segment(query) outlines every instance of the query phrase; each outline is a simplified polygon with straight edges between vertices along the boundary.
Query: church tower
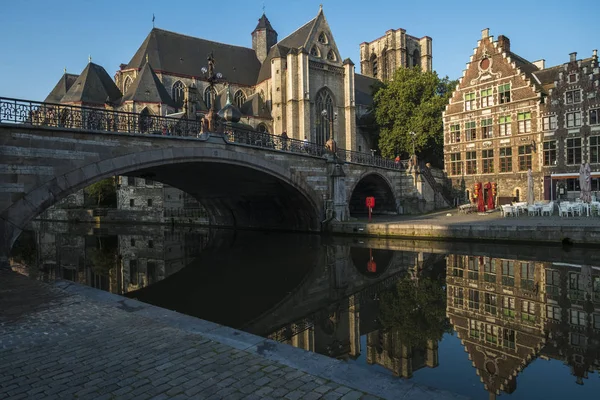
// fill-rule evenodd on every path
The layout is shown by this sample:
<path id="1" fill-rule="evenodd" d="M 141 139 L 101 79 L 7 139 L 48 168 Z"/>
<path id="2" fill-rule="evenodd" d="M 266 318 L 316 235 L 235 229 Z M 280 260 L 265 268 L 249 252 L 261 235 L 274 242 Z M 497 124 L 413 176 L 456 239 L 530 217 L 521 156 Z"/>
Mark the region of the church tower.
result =
<path id="1" fill-rule="evenodd" d="M 255 52 L 258 59 L 262 64 L 266 58 L 269 50 L 273 45 L 277 43 L 277 32 L 272 27 L 266 15 L 263 13 L 255 29 L 252 33 L 252 47 Z"/>

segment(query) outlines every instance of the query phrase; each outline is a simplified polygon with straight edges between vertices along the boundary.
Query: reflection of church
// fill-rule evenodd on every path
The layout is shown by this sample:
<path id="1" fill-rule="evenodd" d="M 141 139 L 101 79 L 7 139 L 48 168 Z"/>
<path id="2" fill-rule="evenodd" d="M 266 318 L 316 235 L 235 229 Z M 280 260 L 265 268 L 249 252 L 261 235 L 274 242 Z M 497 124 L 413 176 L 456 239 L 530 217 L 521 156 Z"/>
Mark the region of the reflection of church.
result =
<path id="1" fill-rule="evenodd" d="M 531 361 L 541 356 L 560 359 L 569 364 L 578 383 L 590 372 L 600 367 L 600 269 L 583 266 L 570 266 L 521 260 L 457 255 L 449 255 L 447 259 L 447 314 L 484 386 L 492 398 L 502 392 L 511 393 L 517 389 L 517 376 Z"/>

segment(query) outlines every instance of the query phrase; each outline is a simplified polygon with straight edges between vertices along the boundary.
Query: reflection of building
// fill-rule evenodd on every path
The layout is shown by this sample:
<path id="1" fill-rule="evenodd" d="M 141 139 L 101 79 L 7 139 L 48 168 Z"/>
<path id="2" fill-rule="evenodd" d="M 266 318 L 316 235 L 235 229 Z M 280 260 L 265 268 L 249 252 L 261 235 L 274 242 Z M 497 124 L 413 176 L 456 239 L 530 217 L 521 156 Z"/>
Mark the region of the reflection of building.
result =
<path id="1" fill-rule="evenodd" d="M 26 273 L 36 279 L 49 280 L 60 278 L 82 283 L 95 288 L 120 294 L 139 289 L 161 280 L 179 271 L 197 257 L 208 242 L 208 232 L 164 232 L 160 229 L 145 227 L 138 228 L 138 232 L 134 234 L 110 235 L 103 229 L 94 229 L 84 234 L 75 234 L 68 232 L 68 225 L 50 225 L 44 222 L 35 222 L 31 242 L 26 244 L 35 255 Z"/>
<path id="2" fill-rule="evenodd" d="M 413 372 L 425 367 L 434 368 L 438 366 L 438 342 L 434 340 L 428 340 L 425 347 L 408 346 L 403 342 L 397 331 L 386 332 L 377 330 L 367 334 L 367 363 L 380 365 L 391 371 L 395 376 L 399 376 L 405 378 L 412 378 Z"/>
<path id="3" fill-rule="evenodd" d="M 449 255 L 447 259 L 447 315 L 486 389 L 492 395 L 499 395 L 501 391 L 512 393 L 516 388 L 516 376 L 527 364 L 537 356 L 545 341 L 542 316 L 544 299 L 543 268 L 540 263 L 483 257 L 454 255 Z"/>
<path id="4" fill-rule="evenodd" d="M 583 384 L 583 379 L 588 377 L 588 372 L 600 371 L 600 267 L 557 263 L 552 263 L 545 266 L 547 302 L 544 316 L 546 334 L 549 342 L 542 352 L 545 356 L 561 360 L 570 366 L 571 372 L 576 378 L 576 383 Z"/>
<path id="5" fill-rule="evenodd" d="M 449 255 L 447 259 L 447 314 L 485 387 L 494 396 L 501 392 L 512 393 L 517 388 L 516 377 L 532 360 L 541 355 L 567 361 L 579 382 L 590 371 L 599 368 L 600 320 L 600 270 L 593 267 L 570 266 L 529 261 L 458 255 Z"/>

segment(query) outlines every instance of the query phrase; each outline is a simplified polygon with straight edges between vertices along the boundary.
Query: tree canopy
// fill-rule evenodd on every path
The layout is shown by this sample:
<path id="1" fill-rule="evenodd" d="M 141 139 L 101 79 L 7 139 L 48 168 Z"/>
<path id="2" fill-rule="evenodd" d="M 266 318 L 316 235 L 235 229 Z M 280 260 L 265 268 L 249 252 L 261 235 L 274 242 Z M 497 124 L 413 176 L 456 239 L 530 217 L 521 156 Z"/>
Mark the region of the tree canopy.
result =
<path id="1" fill-rule="evenodd" d="M 438 166 L 443 165 L 443 126 L 442 113 L 458 81 L 452 81 L 447 77 L 441 78 L 434 72 L 424 72 L 417 68 L 400 68 L 395 71 L 394 79 L 375 88 L 373 105 L 376 121 L 380 129 L 379 146 L 382 156 L 392 158 L 398 155 L 407 157 L 413 153 L 413 139 L 415 151 L 419 157 Z M 411 132 L 415 133 L 414 138 Z"/>
<path id="2" fill-rule="evenodd" d="M 385 330 L 398 332 L 403 342 L 411 346 L 423 345 L 429 340 L 439 341 L 445 332 L 452 332 L 446 316 L 446 295 L 441 281 L 428 278 L 416 280 L 407 275 L 397 282 L 396 287 L 380 294 L 380 311 L 379 318 Z"/>
<path id="3" fill-rule="evenodd" d="M 104 205 L 109 206 L 116 205 L 116 188 L 114 178 L 107 178 L 91 185 L 85 188 L 85 193 L 90 197 L 96 199 L 96 206 Z"/>

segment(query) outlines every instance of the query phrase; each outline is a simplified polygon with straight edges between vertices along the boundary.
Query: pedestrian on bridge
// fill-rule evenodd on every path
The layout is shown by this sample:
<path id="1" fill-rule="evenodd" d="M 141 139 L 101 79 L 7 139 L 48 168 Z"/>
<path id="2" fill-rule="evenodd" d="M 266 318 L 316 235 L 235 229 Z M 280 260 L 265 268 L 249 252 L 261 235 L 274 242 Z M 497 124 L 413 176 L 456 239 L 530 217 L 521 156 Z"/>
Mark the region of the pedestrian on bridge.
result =
<path id="1" fill-rule="evenodd" d="M 283 151 L 287 151 L 288 149 L 288 137 L 286 131 L 283 131 L 281 135 L 281 147 Z"/>

